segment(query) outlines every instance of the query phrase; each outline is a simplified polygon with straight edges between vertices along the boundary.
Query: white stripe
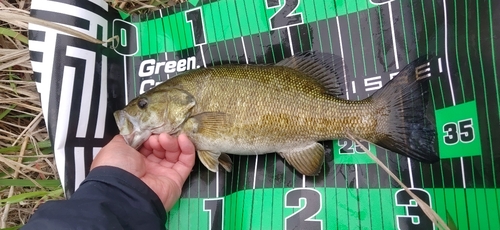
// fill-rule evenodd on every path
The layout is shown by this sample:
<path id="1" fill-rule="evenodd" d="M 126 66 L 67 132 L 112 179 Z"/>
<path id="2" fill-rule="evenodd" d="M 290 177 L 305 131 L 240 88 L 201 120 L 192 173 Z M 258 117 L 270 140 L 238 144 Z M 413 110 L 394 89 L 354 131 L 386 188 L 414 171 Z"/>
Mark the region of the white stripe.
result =
<path id="1" fill-rule="evenodd" d="M 442 65 L 442 58 L 440 58 L 442 57 L 438 58 L 439 70 L 440 74 L 441 73 L 443 72 Z"/>
<path id="2" fill-rule="evenodd" d="M 287 27 L 288 38 L 290 46 L 291 55 L 293 56 L 295 53 L 293 49 L 292 37 L 291 36 L 290 27 Z M 305 175 L 302 175 L 302 187 L 305 187 L 306 178 Z"/>
<path id="3" fill-rule="evenodd" d="M 410 188 L 414 188 L 413 171 L 412 173 L 411 164 L 411 159 L 409 158 L 407 158 L 408 168 L 410 179 Z"/>
<path id="4" fill-rule="evenodd" d="M 259 156 L 257 155 L 255 155 L 255 163 L 253 179 L 253 184 L 252 188 L 255 189 L 256 185 L 256 181 L 258 160 Z M 245 45 L 243 37 L 241 37 L 241 43 L 243 48 L 245 59 L 246 64 L 248 64 L 248 59 Z"/>
<path id="5" fill-rule="evenodd" d="M 123 56 L 123 62 L 124 72 L 123 70 L 124 82 L 125 104 L 128 104 L 129 101 L 128 96 L 128 86 L 127 67 L 126 56 Z"/>
<path id="6" fill-rule="evenodd" d="M 255 162 L 254 172 L 253 179 L 253 184 L 252 188 L 255 189 L 256 185 L 256 181 L 257 169 L 258 159 L 258 155 L 256 155 Z"/>
<path id="7" fill-rule="evenodd" d="M 291 54 L 293 56 L 295 54 L 293 48 L 292 38 L 291 36 L 290 27 L 287 27 L 288 38 L 290 46 Z"/>
<path id="8" fill-rule="evenodd" d="M 85 160 L 84 147 L 75 147 L 74 150 L 74 155 L 75 163 L 74 161 L 75 167 L 75 191 L 76 191 L 81 183 L 85 178 Z"/>
<path id="9" fill-rule="evenodd" d="M 202 45 L 197 46 L 199 47 L 202 58 L 204 68 L 205 66 L 206 68 L 206 63 L 203 50 L 202 47 L 204 46 Z"/>
<path id="10" fill-rule="evenodd" d="M 348 100 L 350 99 L 349 94 L 349 89 L 348 84 L 346 71 L 345 66 L 345 61 L 343 49 L 343 45 L 340 26 L 339 17 L 336 17 L 336 21 L 337 25 L 340 47 L 341 54 L 343 67 L 344 80 L 346 88 L 346 99 Z M 356 188 L 359 188 L 357 164 L 355 164 L 355 178 Z M 352 85 L 353 93 L 355 93 L 355 84 L 353 80 Z"/>
<path id="11" fill-rule="evenodd" d="M 246 64 L 248 64 L 248 59 L 245 45 L 243 37 L 241 37 L 241 40 L 243 48 L 245 59 Z"/>
<path id="12" fill-rule="evenodd" d="M 463 157 L 460 157 L 461 169 L 462 176 L 463 188 L 467 188 L 466 187 L 465 173 L 464 164 Z"/>
<path id="13" fill-rule="evenodd" d="M 449 82 L 450 90 L 452 98 L 453 105 L 456 105 L 455 99 L 451 77 L 449 65 L 448 48 L 448 42 L 447 29 L 448 31 L 447 24 L 447 17 L 446 0 L 443 0 L 444 10 L 444 21 L 445 33 L 444 31 L 445 37 L 445 49 L 446 65 L 448 74 L 448 78 Z M 464 182 L 465 184 L 465 179 Z"/>
<path id="14" fill-rule="evenodd" d="M 446 0 L 443 0 L 444 12 L 444 24 L 445 32 L 444 30 L 445 38 L 445 51 L 446 65 L 448 77 L 453 106 L 457 105 L 456 104 L 453 88 L 450 71 L 449 65 L 448 44 L 448 37 L 447 16 L 447 5 Z M 463 188 L 466 188 L 465 171 L 463 163 L 463 157 L 460 157 L 462 178 Z"/>
<path id="15" fill-rule="evenodd" d="M 60 98 L 58 115 L 57 122 L 57 126 L 54 141 L 54 151 L 56 154 L 55 160 L 58 167 L 58 173 L 60 177 L 60 181 L 65 182 L 65 146 L 66 144 L 69 121 L 70 108 L 72 97 L 74 78 L 75 68 L 66 66 L 63 68 L 63 72 L 61 88 L 61 95 L 65 95 Z M 64 188 L 65 183 L 62 183 Z M 50 90 L 56 90 L 55 88 Z"/>
<path id="16" fill-rule="evenodd" d="M 102 148 L 100 147 L 94 147 L 93 150 L 93 159 L 95 159 L 95 158 Z"/>
<path id="17" fill-rule="evenodd" d="M 216 173 L 216 197 L 219 197 L 219 170 L 217 170 Z"/>
<path id="18" fill-rule="evenodd" d="M 397 53 L 396 41 L 394 29 L 394 23 L 392 11 L 392 1 L 388 3 L 388 7 L 390 20 L 391 23 L 390 24 L 391 31 L 393 44 L 393 48 L 395 60 L 396 68 L 397 69 L 399 70 L 399 63 Z"/>
<path id="19" fill-rule="evenodd" d="M 359 186 L 358 173 L 358 164 L 353 165 L 355 166 L 355 186 L 358 190 Z"/>
<path id="20" fill-rule="evenodd" d="M 76 137 L 81 138 L 86 137 L 86 133 L 88 128 L 88 124 L 90 115 L 91 101 L 91 96 L 93 93 L 93 87 L 95 63 L 96 57 L 95 58 L 96 53 L 91 51 L 74 47 L 68 46 L 66 52 L 66 56 L 79 58 L 85 60 L 85 67 L 83 75 L 83 86 L 82 95 L 80 103 L 80 112 L 79 116 L 77 129 L 76 133 Z M 62 94 L 61 94 L 63 98 L 67 94 Z M 75 78 L 77 76 L 70 76 L 71 78 Z"/>
<path id="21" fill-rule="evenodd" d="M 345 65 L 344 54 L 343 49 L 343 45 L 340 26 L 339 19 L 339 17 L 336 17 L 337 26 L 338 30 L 338 34 L 339 38 L 340 48 L 342 60 L 343 68 L 344 79 L 346 88 L 346 99 L 349 100 L 349 92 L 346 72 Z M 354 87 L 353 89 L 354 92 Z M 352 85 L 354 86 L 354 84 Z"/>
<path id="22" fill-rule="evenodd" d="M 104 55 L 102 55 L 101 70 L 101 85 L 100 94 L 99 105 L 96 124 L 96 128 L 94 137 L 97 138 L 103 138 L 104 136 L 105 125 L 107 108 L 107 99 L 108 95 L 107 90 L 107 57 Z M 113 112 L 115 111 L 111 111 L 109 112 Z"/>

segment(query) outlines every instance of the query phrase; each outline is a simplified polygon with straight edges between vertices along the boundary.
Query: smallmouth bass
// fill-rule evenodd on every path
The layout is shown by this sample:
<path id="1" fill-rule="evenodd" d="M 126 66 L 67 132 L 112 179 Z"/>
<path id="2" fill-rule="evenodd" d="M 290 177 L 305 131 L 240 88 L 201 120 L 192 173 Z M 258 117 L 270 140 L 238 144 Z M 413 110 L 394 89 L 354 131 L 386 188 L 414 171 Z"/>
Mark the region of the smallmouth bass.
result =
<path id="1" fill-rule="evenodd" d="M 199 159 L 210 170 L 214 172 L 219 169 L 219 165 L 231 172 L 232 160 L 227 154 L 252 155 L 278 153 L 291 165 L 301 173 L 308 176 L 318 175 L 325 158 L 324 148 L 318 141 L 346 138 L 347 133 L 366 140 L 389 150 L 422 162 L 431 163 L 440 160 L 436 151 L 436 131 L 434 125 L 426 117 L 425 110 L 428 100 L 428 79 L 430 75 L 427 57 L 421 57 L 407 65 L 390 81 L 368 98 L 358 101 L 342 99 L 343 69 L 341 58 L 331 54 L 312 52 L 304 52 L 283 60 L 273 65 L 225 65 L 191 70 L 166 81 L 132 100 L 124 109 L 116 111 L 114 115 L 121 134 L 130 146 L 137 148 L 152 134 L 158 134 L 164 132 L 171 134 L 186 133 L 196 147 Z"/>

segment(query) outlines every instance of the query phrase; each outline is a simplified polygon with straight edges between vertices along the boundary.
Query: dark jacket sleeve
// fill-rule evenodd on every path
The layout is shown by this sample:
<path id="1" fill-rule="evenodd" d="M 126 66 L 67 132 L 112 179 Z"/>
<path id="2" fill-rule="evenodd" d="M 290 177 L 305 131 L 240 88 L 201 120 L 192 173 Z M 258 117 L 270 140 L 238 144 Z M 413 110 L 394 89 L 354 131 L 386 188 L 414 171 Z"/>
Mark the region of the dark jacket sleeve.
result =
<path id="1" fill-rule="evenodd" d="M 84 181 L 70 199 L 57 201 L 49 201 L 42 205 L 38 209 L 22 229 L 50 229 L 54 230 L 59 229 L 165 229 L 166 213 L 162 203 L 156 194 L 144 183 L 140 179 L 129 173 L 119 168 L 107 166 L 101 166 L 92 170 Z"/>

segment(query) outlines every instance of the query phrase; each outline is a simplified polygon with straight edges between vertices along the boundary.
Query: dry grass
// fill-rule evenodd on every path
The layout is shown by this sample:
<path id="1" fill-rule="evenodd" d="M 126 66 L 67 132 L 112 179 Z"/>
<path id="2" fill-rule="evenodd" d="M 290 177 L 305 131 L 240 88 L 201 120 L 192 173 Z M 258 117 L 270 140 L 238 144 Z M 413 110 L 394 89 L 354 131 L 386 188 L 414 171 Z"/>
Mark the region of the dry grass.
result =
<path id="1" fill-rule="evenodd" d="M 7 228 L 16 228 L 23 225 L 38 206 L 48 199 L 63 199 L 63 194 L 58 177 L 53 154 L 51 149 L 47 131 L 43 119 L 39 96 L 32 78 L 33 73 L 29 58 L 27 39 L 27 22 L 22 20 L 11 20 L 0 21 L 0 229 Z M 170 6 L 179 1 L 173 0 L 108 0 L 107 2 L 113 7 L 134 13 L 140 13 Z M 0 10 L 14 12 L 18 15 L 29 15 L 31 0 L 0 0 Z"/>

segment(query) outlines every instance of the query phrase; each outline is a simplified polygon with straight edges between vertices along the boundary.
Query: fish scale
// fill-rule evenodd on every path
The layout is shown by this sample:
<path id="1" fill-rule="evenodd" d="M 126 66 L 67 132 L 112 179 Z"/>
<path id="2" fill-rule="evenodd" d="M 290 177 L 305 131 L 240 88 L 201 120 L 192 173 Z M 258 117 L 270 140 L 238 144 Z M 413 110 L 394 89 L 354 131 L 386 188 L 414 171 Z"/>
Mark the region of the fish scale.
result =
<path id="1" fill-rule="evenodd" d="M 345 130 L 350 130 L 366 139 L 366 134 L 373 130 L 376 122 L 372 115 L 371 104 L 361 101 L 347 101 L 324 93 L 320 93 L 317 85 L 312 86 L 305 80 L 300 79 L 308 77 L 291 69 L 274 68 L 270 66 L 256 66 L 244 68 L 235 68 L 230 65 L 218 68 L 197 70 L 187 75 L 179 86 L 189 92 L 193 92 L 197 104 L 193 109 L 193 114 L 209 111 L 227 113 L 231 118 L 231 126 L 223 126 L 218 134 L 222 133 L 233 136 L 237 139 L 244 139 L 250 141 L 249 133 L 269 140 L 262 144 L 290 142 L 290 137 L 295 137 L 293 141 L 329 140 L 338 138 L 345 135 Z M 210 87 L 204 88 L 191 79 L 195 79 L 199 75 L 205 75 L 204 80 L 210 82 Z M 174 80 L 171 84 L 166 84 L 161 87 L 170 87 L 177 84 Z M 219 137 L 210 137 L 215 141 Z"/>

